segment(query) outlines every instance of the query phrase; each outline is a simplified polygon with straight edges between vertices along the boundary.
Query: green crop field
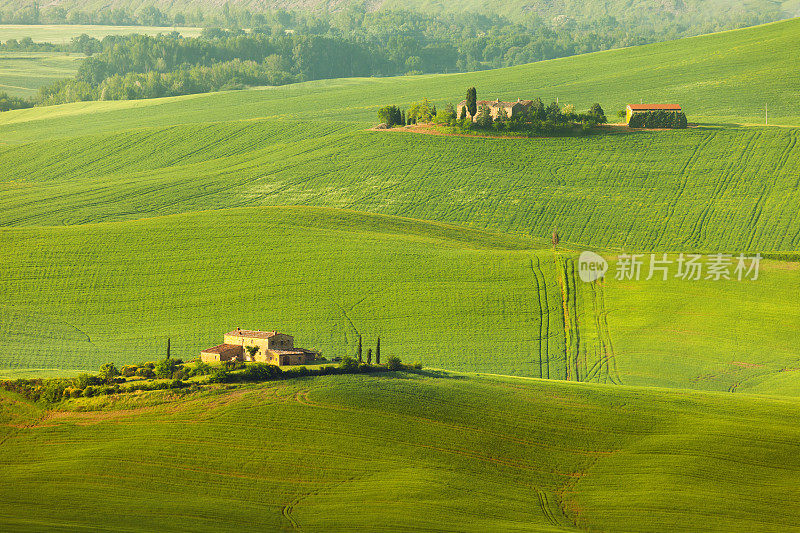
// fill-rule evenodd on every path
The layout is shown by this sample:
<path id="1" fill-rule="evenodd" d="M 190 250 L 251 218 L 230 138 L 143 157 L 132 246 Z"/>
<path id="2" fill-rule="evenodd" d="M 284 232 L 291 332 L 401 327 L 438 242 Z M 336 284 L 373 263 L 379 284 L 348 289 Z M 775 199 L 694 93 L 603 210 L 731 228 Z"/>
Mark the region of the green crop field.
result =
<path id="1" fill-rule="evenodd" d="M 784 370 L 800 368 L 800 331 L 784 327 L 800 314 L 800 270 L 797 263 L 765 261 L 757 281 L 617 281 L 612 274 L 605 284 L 586 284 L 575 277 L 573 253 L 547 250 L 541 241 L 406 219 L 321 209 L 291 207 L 223 210 L 126 222 L 0 230 L 0 292 L 6 296 L 0 310 L 2 376 L 90 371 L 110 360 L 122 365 L 160 357 L 170 337 L 173 353 L 188 360 L 197 356 L 200 349 L 219 344 L 223 332 L 258 324 L 292 332 L 301 346 L 318 349 L 329 357 L 355 355 L 358 334 L 371 346 L 380 335 L 384 352 L 440 368 L 573 380 L 721 390 L 765 390 L 762 381 L 779 380 L 782 394 L 800 394 L 800 380 L 783 377 Z"/>
<path id="2" fill-rule="evenodd" d="M 0 398 L 0 523 L 14 531 L 101 529 L 107 531 L 294 531 L 577 531 L 790 531 L 800 518 L 798 485 L 798 400 L 702 393 L 451 375 L 439 378 L 389 374 L 381 376 L 340 376 L 300 380 L 190 395 L 180 399 L 157 392 L 113 401 L 106 397 L 68 401 L 57 410 L 43 411 L 3 393 Z"/>
<path id="3" fill-rule="evenodd" d="M 79 54 L 48 53 L 30 52 L 5 52 L 0 54 L 0 91 L 13 96 L 28 97 L 35 95 L 40 87 L 62 79 L 74 76 L 83 57 Z"/>
<path id="4" fill-rule="evenodd" d="M 472 74 L 333 80 L 157 100 L 81 103 L 0 113 L 0 378 L 58 376 L 162 358 L 169 338 L 173 356 L 190 360 L 235 327 L 284 331 L 329 357 L 353 355 L 360 335 L 366 350 L 381 339 L 382 354 L 429 367 L 423 372 L 298 378 L 257 385 L 212 385 L 190 392 L 157 391 L 73 399 L 49 407 L 0 392 L 0 529 L 147 531 L 277 530 L 462 531 L 789 531 L 798 523 L 798 415 L 800 391 L 800 180 L 800 85 L 796 65 L 800 19 L 739 31 Z M 470 84 L 485 98 L 544 97 L 585 108 L 597 100 L 611 116 L 628 101 L 680 102 L 695 126 L 687 130 L 530 139 L 466 138 L 371 130 L 379 106 L 432 98 L 439 106 L 460 100 Z M 766 254 L 756 280 L 615 279 L 625 252 Z M 611 263 L 605 281 L 580 281 L 577 256 L 588 247 Z M 774 126 L 762 126 L 765 103 Z M 556 251 L 550 243 L 554 229 L 562 240 Z"/>
<path id="5" fill-rule="evenodd" d="M 110 358 L 121 364 L 155 358 L 169 336 L 187 358 L 231 327 L 279 327 L 294 330 L 305 343 L 337 356 L 352 350 L 356 333 L 383 338 L 409 359 L 452 369 L 662 385 L 726 390 L 774 380 L 789 394 L 797 390 L 783 368 L 793 368 L 797 333 L 783 324 L 792 320 L 798 270 L 777 265 L 753 286 L 704 284 L 649 287 L 645 302 L 638 302 L 646 283 L 631 292 L 608 284 L 609 322 L 618 365 L 595 373 L 592 350 L 569 355 L 571 317 L 561 317 L 563 268 L 541 249 L 554 227 L 573 251 L 585 246 L 607 251 L 795 251 L 800 245 L 796 182 L 800 166 L 796 129 L 712 124 L 684 131 L 547 139 L 473 139 L 366 131 L 375 108 L 400 94 L 407 100 L 451 87 L 453 98 L 471 79 L 463 75 L 317 82 L 277 88 L 134 102 L 93 102 L 3 113 L 0 126 L 0 198 L 3 250 L 4 339 L 0 364 L 6 375 L 86 370 Z M 502 79 L 520 87 L 533 69 L 555 80 L 569 70 L 615 59 L 620 72 L 657 54 L 664 69 L 687 68 L 670 61 L 693 46 L 728 58 L 727 84 L 749 70 L 753 49 L 796 47 L 798 20 L 706 37 L 471 75 L 480 80 Z M 298 205 L 351 210 L 459 225 L 444 239 L 420 245 L 414 232 L 432 230 L 423 223 L 405 236 L 374 234 L 368 247 L 359 227 L 366 215 L 279 208 Z M 481 243 L 489 235 L 506 234 L 511 241 L 488 253 Z M 774 81 L 791 75 L 792 62 L 771 61 Z M 348 242 L 348 253 L 341 257 L 329 232 Z M 724 111 L 710 103 L 697 116 L 714 117 Z M 206 273 L 185 286 L 186 271 L 197 268 Z M 604 334 L 593 325 L 586 338 L 597 344 Z M 729 85 L 712 102 L 722 102 L 737 91 Z M 665 308 L 674 324 L 655 326 Z M 498 333 L 504 347 L 486 355 Z M 408 244 L 415 251 L 408 257 L 392 255 Z M 392 283 L 400 275 L 410 288 Z M 692 321 L 692 306 L 704 319 Z M 452 298 L 452 287 L 468 287 Z M 241 245 L 228 236 L 246 235 Z M 381 97 L 374 91 L 397 87 Z M 527 94 L 541 94 L 532 83 Z"/>
<path id="6" fill-rule="evenodd" d="M 202 28 L 186 27 L 125 26 L 95 25 L 36 25 L 0 24 L 0 41 L 6 42 L 11 39 L 19 40 L 28 36 L 35 42 L 47 42 L 55 44 L 63 44 L 68 43 L 74 38 L 84 34 L 97 39 L 112 35 L 128 35 L 133 34 L 156 35 L 160 33 L 166 33 L 177 32 L 186 37 L 197 37 L 202 32 Z"/>

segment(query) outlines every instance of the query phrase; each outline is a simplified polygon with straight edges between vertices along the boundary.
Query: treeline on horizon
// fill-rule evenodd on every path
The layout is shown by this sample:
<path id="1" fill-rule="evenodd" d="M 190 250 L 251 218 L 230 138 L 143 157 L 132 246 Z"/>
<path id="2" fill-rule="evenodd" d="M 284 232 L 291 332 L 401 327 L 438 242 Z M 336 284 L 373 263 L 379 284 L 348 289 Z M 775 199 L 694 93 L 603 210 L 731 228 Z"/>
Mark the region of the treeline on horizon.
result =
<path id="1" fill-rule="evenodd" d="M 115 100 L 156 98 L 265 85 L 280 85 L 317 79 L 474 71 L 509 66 L 750 25 L 774 19 L 772 14 L 731 16 L 710 22 L 694 22 L 690 20 L 647 18 L 619 21 L 612 17 L 586 22 L 567 19 L 549 25 L 533 14 L 514 21 L 495 15 L 458 14 L 440 15 L 386 11 L 370 12 L 353 8 L 325 16 L 278 11 L 263 13 L 226 10 L 209 18 L 199 12 L 192 18 L 167 15 L 150 6 L 133 15 L 123 10 L 110 10 L 81 18 L 56 7 L 40 11 L 30 7 L 25 15 L 0 13 L 0 22 L 57 23 L 76 21 L 83 23 L 167 25 L 185 23 L 226 26 L 206 28 L 199 38 L 186 38 L 175 32 L 156 36 L 108 36 L 100 40 L 83 35 L 66 44 L 36 43 L 29 38 L 1 43 L 0 51 L 57 51 L 86 54 L 76 77 L 45 86 L 31 100 L 0 95 L 0 110 L 91 100 Z"/>

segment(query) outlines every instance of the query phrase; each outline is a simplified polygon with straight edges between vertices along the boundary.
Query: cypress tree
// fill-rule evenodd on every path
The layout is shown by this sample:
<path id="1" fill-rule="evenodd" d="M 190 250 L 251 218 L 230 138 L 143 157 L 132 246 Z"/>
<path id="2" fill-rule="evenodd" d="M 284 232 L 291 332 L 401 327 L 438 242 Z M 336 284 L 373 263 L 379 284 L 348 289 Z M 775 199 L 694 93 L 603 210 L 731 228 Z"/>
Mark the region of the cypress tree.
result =
<path id="1" fill-rule="evenodd" d="M 373 349 L 369 348 L 367 354 L 367 364 L 370 365 L 372 364 L 372 350 Z"/>
<path id="2" fill-rule="evenodd" d="M 376 353 L 375 351 L 376 357 L 376 364 L 380 365 L 380 337 L 377 338 Z"/>
<path id="3" fill-rule="evenodd" d="M 363 362 L 362 353 L 362 338 L 360 334 L 358 338 L 358 342 L 357 357 L 359 362 Z"/>
<path id="4" fill-rule="evenodd" d="M 170 359 L 171 351 L 171 340 L 172 339 L 168 338 L 167 348 L 166 355 L 166 359 Z"/>
<path id="5" fill-rule="evenodd" d="M 477 115 L 477 93 L 475 87 L 472 87 L 468 89 L 466 97 L 466 105 L 469 115 L 473 118 Z"/>

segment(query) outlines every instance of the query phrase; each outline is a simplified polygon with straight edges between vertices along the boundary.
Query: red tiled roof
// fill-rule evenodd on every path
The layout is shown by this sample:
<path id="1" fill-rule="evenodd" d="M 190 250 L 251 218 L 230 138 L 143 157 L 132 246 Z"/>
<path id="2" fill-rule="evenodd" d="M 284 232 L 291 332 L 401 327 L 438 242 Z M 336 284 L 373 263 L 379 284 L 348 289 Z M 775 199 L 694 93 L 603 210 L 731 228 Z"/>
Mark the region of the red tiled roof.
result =
<path id="1" fill-rule="evenodd" d="M 659 110 L 681 111 L 681 106 L 676 104 L 663 104 L 665 105 L 657 104 L 631 104 L 627 106 L 634 111 Z"/>
<path id="2" fill-rule="evenodd" d="M 225 334 L 227 335 L 244 337 L 255 338 L 267 339 L 277 334 L 277 331 L 268 331 L 242 330 L 238 329 Z"/>
<path id="3" fill-rule="evenodd" d="M 242 347 L 238 345 L 222 344 L 202 351 L 201 353 L 214 353 L 219 354 L 234 349 L 241 350 Z"/>

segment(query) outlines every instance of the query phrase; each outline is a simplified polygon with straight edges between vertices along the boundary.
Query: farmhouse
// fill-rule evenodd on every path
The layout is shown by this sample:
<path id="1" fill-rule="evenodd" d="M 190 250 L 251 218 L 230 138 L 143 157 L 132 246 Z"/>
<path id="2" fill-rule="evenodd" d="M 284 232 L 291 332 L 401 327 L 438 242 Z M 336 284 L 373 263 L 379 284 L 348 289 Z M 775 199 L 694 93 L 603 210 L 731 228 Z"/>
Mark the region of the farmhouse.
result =
<path id="1" fill-rule="evenodd" d="M 294 338 L 289 335 L 272 331 L 263 331 L 243 330 L 238 328 L 223 335 L 223 344 L 201 351 L 202 362 L 238 361 L 252 361 L 268 363 L 278 365 L 294 365 L 311 363 L 316 359 L 317 353 L 313 351 L 294 347 Z"/>
<path id="2" fill-rule="evenodd" d="M 680 105 L 672 104 L 661 105 L 655 104 L 629 104 L 626 108 L 626 123 L 629 124 L 634 114 L 659 111 L 664 111 L 674 113 L 679 113 L 683 110 Z"/>
<path id="3" fill-rule="evenodd" d="M 515 102 L 502 102 L 498 100 L 492 101 L 481 100 L 476 102 L 478 110 L 483 106 L 487 106 L 493 119 L 497 119 L 500 109 L 505 109 L 507 116 L 512 118 L 521 114 L 531 107 L 533 101 L 529 100 L 521 100 L 519 99 Z M 461 118 L 462 110 L 466 108 L 466 100 L 462 100 L 458 105 L 456 111 L 456 116 Z M 467 109 L 466 116 L 472 119 L 473 123 L 477 118 L 470 115 Z"/>

